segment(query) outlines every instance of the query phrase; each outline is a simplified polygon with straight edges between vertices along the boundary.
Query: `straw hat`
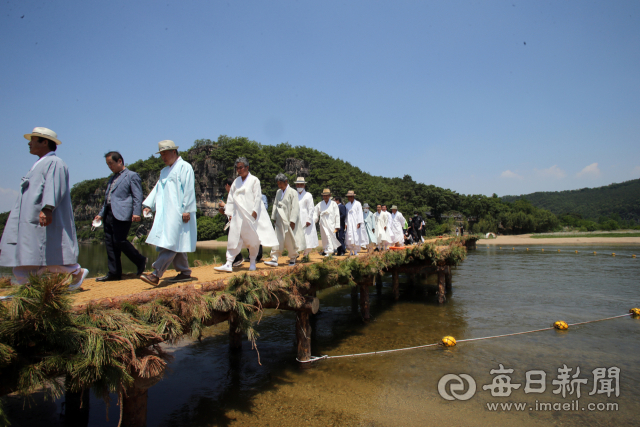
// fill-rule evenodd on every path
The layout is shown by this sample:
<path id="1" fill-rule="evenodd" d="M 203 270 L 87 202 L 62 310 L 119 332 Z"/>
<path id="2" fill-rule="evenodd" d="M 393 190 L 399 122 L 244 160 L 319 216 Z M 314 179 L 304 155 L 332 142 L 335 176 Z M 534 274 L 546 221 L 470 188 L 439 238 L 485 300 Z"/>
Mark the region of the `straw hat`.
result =
<path id="1" fill-rule="evenodd" d="M 395 210 L 393 209 L 397 210 L 398 209 L 396 205 L 393 205 L 391 208 L 391 210 Z"/>
<path id="2" fill-rule="evenodd" d="M 179 147 L 175 145 L 174 141 L 168 140 L 163 140 L 158 143 L 159 151 L 155 154 L 158 154 L 164 151 L 171 150 L 177 150 Z"/>
<path id="3" fill-rule="evenodd" d="M 296 182 L 295 180 L 295 184 L 305 184 L 307 183 L 304 178 L 305 177 L 297 177 Z"/>
<path id="4" fill-rule="evenodd" d="M 370 207 L 368 203 L 364 203 L 363 208 L 369 208 Z"/>
<path id="5" fill-rule="evenodd" d="M 356 195 L 353 190 L 349 190 L 347 194 L 346 193 L 346 197 L 353 196 L 355 197 Z"/>
<path id="6" fill-rule="evenodd" d="M 54 141 L 57 145 L 61 145 L 61 141 L 57 139 L 57 133 L 45 127 L 35 127 L 31 133 L 23 135 L 25 139 L 30 140 L 32 136 L 42 137 Z"/>
<path id="7" fill-rule="evenodd" d="M 331 196 L 331 192 L 330 189 L 326 188 L 325 188 L 321 194 L 322 196 L 326 195 Z"/>

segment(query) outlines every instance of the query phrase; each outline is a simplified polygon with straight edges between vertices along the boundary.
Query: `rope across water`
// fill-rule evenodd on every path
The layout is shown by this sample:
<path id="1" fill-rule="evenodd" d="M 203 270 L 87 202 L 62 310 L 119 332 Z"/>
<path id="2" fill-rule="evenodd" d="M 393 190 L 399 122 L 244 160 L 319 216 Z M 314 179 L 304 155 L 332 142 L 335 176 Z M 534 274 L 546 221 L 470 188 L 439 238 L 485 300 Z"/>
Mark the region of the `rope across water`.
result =
<path id="1" fill-rule="evenodd" d="M 327 355 L 319 356 L 311 356 L 310 360 L 303 361 L 296 358 L 297 361 L 301 363 L 309 363 L 325 359 L 332 359 L 354 357 L 389 353 L 403 351 L 411 350 L 429 347 L 440 346 L 441 342 L 403 348 L 376 351 L 352 354 L 338 355 L 331 356 Z M 457 343 L 477 341 L 504 337 L 527 334 L 555 329 L 552 325 L 551 327 L 544 328 L 520 332 L 490 336 L 457 340 Z M 574 326 L 614 319 L 623 317 L 634 316 L 634 313 L 626 313 L 626 314 L 576 323 L 568 324 L 568 326 Z"/>

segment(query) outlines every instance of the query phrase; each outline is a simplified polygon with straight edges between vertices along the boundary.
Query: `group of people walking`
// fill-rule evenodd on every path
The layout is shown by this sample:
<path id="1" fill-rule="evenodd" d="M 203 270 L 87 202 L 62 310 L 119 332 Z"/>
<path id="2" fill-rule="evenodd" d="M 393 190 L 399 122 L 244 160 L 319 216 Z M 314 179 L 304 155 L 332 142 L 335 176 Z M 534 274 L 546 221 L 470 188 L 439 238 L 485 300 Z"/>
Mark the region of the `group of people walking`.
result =
<path id="1" fill-rule="evenodd" d="M 323 189 L 321 202 L 314 204 L 312 195 L 306 191 L 306 180 L 301 176 L 290 186 L 286 175 L 280 173 L 275 178 L 278 189 L 269 216 L 267 199 L 262 193 L 260 180 L 250 173 L 250 163 L 244 156 L 235 161 L 236 179 L 227 181 L 228 201 L 220 203 L 220 212 L 227 217 L 228 238 L 225 264 L 213 268 L 218 271 L 229 272 L 244 262 L 240 251 L 247 247 L 249 254 L 249 270 L 256 270 L 256 264 L 262 257 L 262 247 L 272 247 L 269 259 L 264 261 L 265 265 L 276 267 L 285 250 L 288 254 L 288 264 L 294 266 L 298 257 L 307 255 L 320 244 L 316 224 L 320 229 L 323 256 L 357 255 L 361 251 L 383 251 L 394 245 L 403 247 L 405 219 L 394 205 L 388 213 L 386 205 L 377 205 L 374 213 L 367 204 L 361 205 L 353 191 L 347 192 L 345 205 L 340 196 L 332 197 L 330 189 Z M 137 277 L 156 286 L 172 263 L 178 274 L 167 280 L 177 282 L 192 280 L 186 253 L 195 252 L 197 237 L 195 183 L 193 168 L 178 155 L 178 148 L 173 141 L 165 140 L 158 143 L 160 155 L 165 165 L 151 193 L 144 199 L 139 175 L 127 169 L 120 152 L 112 151 L 105 155 L 106 164 L 113 173 L 107 184 L 103 205 L 93 222 L 94 227 L 104 225 L 105 241 L 108 257 L 108 273 L 97 281 L 121 280 L 122 270 L 120 258 L 123 252 L 137 267 Z M 29 141 L 30 153 L 40 157 L 22 180 L 20 195 L 9 216 L 0 245 L 0 266 L 12 267 L 18 284 L 26 283 L 30 274 L 40 275 L 45 272 L 71 273 L 70 289 L 79 288 L 89 272 L 76 263 L 79 251 L 71 201 L 67 166 L 55 153 L 60 142 L 56 133 L 46 128 L 38 127 L 24 137 Z M 156 246 L 158 253 L 151 272 L 145 273 L 148 260 L 126 239 L 132 223 L 141 221 L 142 217 L 153 217 L 153 225 L 145 242 Z"/>

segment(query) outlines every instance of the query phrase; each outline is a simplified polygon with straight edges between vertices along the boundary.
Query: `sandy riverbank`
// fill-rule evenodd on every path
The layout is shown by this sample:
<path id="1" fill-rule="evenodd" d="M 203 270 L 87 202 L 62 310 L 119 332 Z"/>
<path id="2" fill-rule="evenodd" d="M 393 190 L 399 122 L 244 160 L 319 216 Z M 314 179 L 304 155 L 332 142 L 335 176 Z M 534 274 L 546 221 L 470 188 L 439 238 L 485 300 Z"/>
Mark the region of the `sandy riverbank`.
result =
<path id="1" fill-rule="evenodd" d="M 228 242 L 224 241 L 210 240 L 208 241 L 198 241 L 196 245 L 198 249 L 199 248 L 207 249 L 216 248 L 222 248 L 222 247 L 226 248 Z"/>
<path id="2" fill-rule="evenodd" d="M 578 237 L 556 238 L 531 238 L 532 234 L 523 234 L 525 235 L 507 236 L 499 236 L 495 239 L 481 239 L 477 241 L 477 245 L 493 245 L 508 246 L 525 245 L 529 246 L 540 245 L 630 245 L 635 245 L 640 246 L 640 237 Z"/>

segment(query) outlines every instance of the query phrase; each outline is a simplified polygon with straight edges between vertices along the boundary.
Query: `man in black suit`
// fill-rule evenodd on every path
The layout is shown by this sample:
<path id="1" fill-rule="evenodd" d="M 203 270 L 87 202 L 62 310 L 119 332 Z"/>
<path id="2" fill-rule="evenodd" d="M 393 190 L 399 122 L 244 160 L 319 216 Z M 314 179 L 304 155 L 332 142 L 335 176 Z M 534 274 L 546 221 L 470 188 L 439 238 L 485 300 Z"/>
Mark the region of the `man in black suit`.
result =
<path id="1" fill-rule="evenodd" d="M 422 232 L 422 224 L 423 220 L 418 211 L 414 211 L 414 215 L 409 222 L 409 227 L 410 227 L 413 240 L 414 243 L 419 243 Z"/>
<path id="2" fill-rule="evenodd" d="M 142 196 L 141 180 L 138 174 L 127 169 L 120 153 L 113 150 L 105 155 L 106 164 L 113 173 L 108 183 L 104 202 L 100 213 L 95 217 L 94 221 L 102 220 L 104 225 L 105 241 L 108 258 L 108 274 L 95 280 L 104 281 L 121 280 L 122 271 L 121 258 L 122 252 L 137 266 L 136 276 L 140 276 L 144 271 L 148 259 L 140 254 L 127 239 L 132 222 L 141 222 Z"/>
<path id="3" fill-rule="evenodd" d="M 345 255 L 346 251 L 345 232 L 346 228 L 345 223 L 347 216 L 347 211 L 346 207 L 342 203 L 341 197 L 334 197 L 334 200 L 338 206 L 339 211 L 340 215 L 340 228 L 336 233 L 336 237 L 341 245 L 337 249 L 336 255 L 339 256 Z"/>

